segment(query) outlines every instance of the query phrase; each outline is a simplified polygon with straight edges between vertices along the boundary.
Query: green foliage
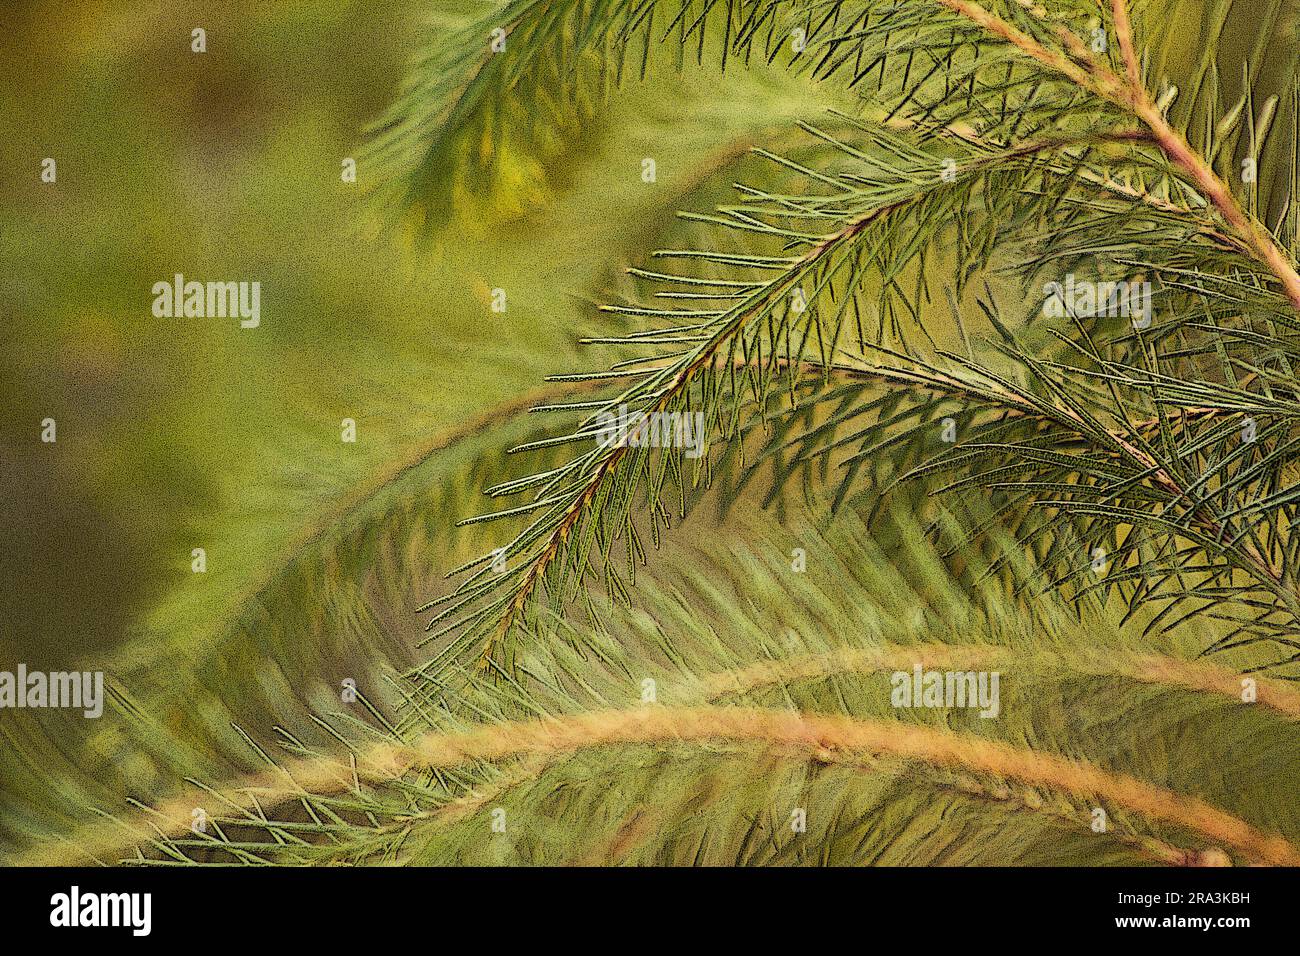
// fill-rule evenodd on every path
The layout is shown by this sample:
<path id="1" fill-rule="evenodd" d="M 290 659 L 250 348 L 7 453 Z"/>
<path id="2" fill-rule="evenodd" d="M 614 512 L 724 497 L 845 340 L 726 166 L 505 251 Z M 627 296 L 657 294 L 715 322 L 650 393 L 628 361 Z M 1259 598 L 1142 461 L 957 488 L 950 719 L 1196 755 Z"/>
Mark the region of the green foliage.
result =
<path id="1" fill-rule="evenodd" d="M 837 98 L 835 111 L 816 121 L 792 109 L 760 137 L 738 197 L 683 216 L 682 230 L 624 279 L 625 300 L 607 307 L 583 342 L 609 355 L 608 370 L 563 372 L 535 410 L 569 419 L 543 436 L 511 424 L 512 450 L 529 455 L 527 471 L 501 468 L 477 438 L 454 479 L 422 466 L 360 508 L 267 585 L 272 630 L 288 635 L 305 591 L 355 613 L 364 634 L 416 587 L 425 591 L 428 656 L 348 713 L 280 729 L 288 760 L 253 744 L 266 774 L 130 815 L 77 841 L 90 856 L 158 865 L 370 863 L 898 864 L 1296 862 L 1294 729 L 1300 612 L 1295 566 L 1296 337 L 1300 308 L 1296 77 L 1257 103 L 1258 47 L 1229 98 L 1213 46 L 1185 76 L 1167 77 L 1160 4 L 1135 7 L 1136 45 L 1123 4 L 826 0 L 511 0 L 438 36 L 378 132 L 372 155 L 392 165 L 379 204 L 447 243 L 474 227 L 455 213 L 500 193 L 526 193 L 565 165 L 569 135 L 603 112 L 623 77 L 696 62 L 701 70 L 779 67 Z M 890 706 L 890 674 L 934 661 L 999 667 L 1007 683 L 1001 718 Z M 1044 302 L 1067 274 L 1093 283 L 1149 282 L 1152 324 Z M 641 447 L 600 441 L 604 422 L 627 407 L 634 416 L 703 416 L 702 446 Z M 503 505 L 451 532 L 441 522 L 478 483 Z M 443 545 L 457 583 L 445 591 L 416 569 Z M 1240 672 L 1262 672 L 1260 705 L 1242 704 Z M 209 832 L 186 831 L 196 799 L 211 811 Z M 381 585 L 359 600 L 356 576 L 374 571 Z M 791 569 L 791 549 L 805 548 L 810 571 Z"/>
<path id="2" fill-rule="evenodd" d="M 997 521 L 1010 521 L 1048 584 L 1119 593 L 1129 608 L 1165 604 L 1153 627 L 1212 607 L 1233 621 L 1233 633 L 1209 649 L 1260 640 L 1283 649 L 1275 664 L 1292 664 L 1297 615 L 1290 475 L 1296 442 L 1291 352 L 1300 302 L 1294 214 L 1281 216 L 1274 232 L 1248 212 L 1259 205 L 1253 176 L 1239 198 L 1212 167 L 1225 148 L 1248 140 L 1256 166 L 1296 165 L 1296 145 L 1269 148 L 1275 100 L 1257 112 L 1249 93 L 1200 137 L 1207 159 L 1195 154 L 1168 118 L 1177 90 L 1148 93 L 1126 19 L 1096 27 L 1098 10 L 1087 4 L 979 6 L 956 0 L 897 5 L 815 3 L 793 64 L 821 80 L 871 86 L 867 120 L 838 116 L 843 132 L 802 125 L 830 154 L 800 164 L 768 154 L 804 181 L 780 193 L 742 186 L 742 199 L 700 219 L 730 234 L 726 244 L 656 253 L 683 268 L 631 273 L 651 283 L 652 303 L 610 307 L 651 327 L 594 342 L 626 348 L 610 371 L 560 377 L 610 382 L 610 398 L 574 406 L 584 414 L 572 431 L 524 448 L 594 442 L 566 464 L 498 485 L 489 494 L 527 499 L 476 520 L 529 517 L 504 550 L 510 567 L 498 574 L 489 555 L 468 565 L 458 594 L 433 603 L 432 638 L 450 638 L 425 675 L 469 649 L 508 663 L 515 626 L 545 601 L 553 611 L 570 603 L 595 575 L 620 595 L 630 579 L 609 557 L 619 541 L 634 564 L 668 521 L 672 496 L 710 478 L 708 453 L 598 441 L 603 423 L 625 407 L 652 428 L 660 416 L 702 414 L 710 446 L 737 442 L 749 421 L 772 417 L 768 398 L 781 389 L 798 408 L 800 380 L 875 379 L 896 394 L 826 390 L 824 400 L 840 405 L 791 440 L 816 456 L 848 448 L 837 464 L 855 478 L 869 460 L 879 489 L 882 458 L 899 479 L 945 478 L 937 490 L 991 496 Z M 1034 318 L 1061 287 L 1077 273 L 1091 283 L 1146 283 L 1151 292 L 1142 316 L 1063 303 L 1064 323 Z M 926 334 L 939 286 L 959 325 L 967 355 L 953 354 Z M 975 305 L 994 330 L 992 367 L 977 364 L 961 313 Z M 756 25 L 744 4 L 723 14 L 739 23 L 733 50 L 745 50 Z M 1007 311 L 1045 327 L 1047 346 L 1029 349 Z M 951 448 L 935 441 L 936 421 L 950 413 L 960 425 Z M 1088 583 L 1099 548 L 1106 580 Z M 941 279 L 939 249 L 946 253 L 953 278 Z"/>
<path id="3" fill-rule="evenodd" d="M 1097 610 L 1077 620 L 1059 600 L 1039 601 L 1031 616 L 1005 604 L 977 608 L 969 591 L 955 587 L 941 557 L 926 547 L 884 549 L 847 513 L 821 532 L 798 521 L 784 528 L 759 515 L 737 519 L 738 538 L 674 544 L 674 567 L 640 585 L 635 610 L 601 602 L 598 627 L 553 621 L 530 640 L 515 673 L 506 681 L 466 670 L 456 696 L 426 707 L 402 730 L 383 731 L 341 716 L 332 722 L 349 747 L 342 759 L 285 735 L 286 758 L 262 753 L 273 768 L 253 790 L 197 790 L 179 819 L 173 809 L 123 822 L 137 832 L 138 862 L 554 864 L 558 863 L 747 864 L 1171 863 L 1221 851 L 1250 860 L 1255 848 L 1221 845 L 1197 830 L 1079 787 L 1055 787 L 979 769 L 983 744 L 1008 744 L 1034 761 L 1059 758 L 1215 804 L 1261 831 L 1296 841 L 1300 822 L 1287 795 L 1300 765 L 1289 741 L 1300 709 L 1285 689 L 1266 688 L 1261 699 L 1277 707 L 1247 707 L 1234 697 L 1231 673 L 1217 691 L 1192 676 L 1153 671 L 1149 646 Z M 618 719 L 638 723 L 698 706 L 726 717 L 750 708 L 797 718 L 846 717 L 932 731 L 958 748 L 955 762 L 821 748 L 814 753 L 759 739 L 599 740 L 600 727 Z M 1003 714 L 991 721 L 960 709 L 898 710 L 890 706 L 890 673 L 913 664 L 1000 667 L 1003 674 Z M 593 721 L 554 751 L 536 745 L 492 755 L 482 743 L 458 745 L 439 768 L 393 773 L 375 747 L 404 746 L 431 754 L 446 736 L 532 727 L 535 741 L 570 719 Z M 808 548 L 814 570 L 795 576 L 783 557 L 795 541 Z M 184 832 L 191 804 L 208 808 L 210 828 L 204 835 Z M 1104 808 L 1111 826 L 1101 835 L 1091 830 L 1094 807 Z M 794 808 L 806 810 L 807 833 L 789 827 Z"/>

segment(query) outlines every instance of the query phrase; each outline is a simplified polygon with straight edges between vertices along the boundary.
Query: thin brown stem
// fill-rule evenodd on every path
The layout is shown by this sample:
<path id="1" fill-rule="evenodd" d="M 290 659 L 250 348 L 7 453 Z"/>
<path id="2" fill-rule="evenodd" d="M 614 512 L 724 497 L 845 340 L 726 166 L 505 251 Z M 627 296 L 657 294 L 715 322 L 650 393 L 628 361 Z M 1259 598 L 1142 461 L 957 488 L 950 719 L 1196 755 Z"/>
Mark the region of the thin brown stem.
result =
<path id="1" fill-rule="evenodd" d="M 1117 37 L 1129 84 L 1134 88 L 1142 88 L 1140 69 L 1136 54 L 1126 0 L 1112 0 L 1112 11 Z"/>
<path id="2" fill-rule="evenodd" d="M 1300 314 L 1300 273 L 1267 230 L 1243 210 L 1227 186 L 1204 159 L 1191 148 L 1184 136 L 1170 125 L 1143 88 L 1134 107 L 1135 113 L 1151 131 L 1157 143 L 1173 163 L 1185 172 L 1199 191 L 1219 212 L 1227 223 L 1277 279 L 1295 310 Z"/>

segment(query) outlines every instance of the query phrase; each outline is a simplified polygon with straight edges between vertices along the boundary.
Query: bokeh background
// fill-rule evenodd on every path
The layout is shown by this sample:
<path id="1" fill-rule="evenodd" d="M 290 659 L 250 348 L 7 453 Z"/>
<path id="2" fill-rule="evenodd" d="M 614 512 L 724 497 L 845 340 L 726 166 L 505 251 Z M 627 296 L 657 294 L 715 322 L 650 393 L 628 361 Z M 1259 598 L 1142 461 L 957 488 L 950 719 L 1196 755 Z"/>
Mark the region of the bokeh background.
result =
<path id="1" fill-rule="evenodd" d="M 0 713 L 0 847 L 16 852 L 36 838 L 72 830 L 131 797 L 152 802 L 192 773 L 219 779 L 257 765 L 232 723 L 264 738 L 277 723 L 301 728 L 312 706 L 331 707 L 339 679 L 406 666 L 422 629 L 414 613 L 465 544 L 450 526 L 476 509 L 474 467 L 490 470 L 511 436 L 490 430 L 520 413 L 548 374 L 582 364 L 576 340 L 602 322 L 589 303 L 617 283 L 619 270 L 675 231 L 675 202 L 702 209 L 721 197 L 763 131 L 819 114 L 829 100 L 787 76 L 670 70 L 624 89 L 559 139 L 545 116 L 519 114 L 521 148 L 501 165 L 491 200 L 466 202 L 431 247 L 390 232 L 365 150 L 368 129 L 395 99 L 412 56 L 482 8 L 480 3 L 6 3 L 1 34 L 5 171 L 0 199 L 0 302 L 5 346 L 0 351 L 0 658 L 6 667 L 103 669 L 140 720 L 128 722 L 112 707 L 99 722 L 50 711 Z M 153 318 L 151 286 L 179 272 L 193 279 L 260 280 L 262 326 L 243 331 L 234 320 Z M 430 581 L 405 580 L 402 594 L 367 595 L 380 535 L 424 570 Z M 424 536 L 384 527 L 398 513 L 428 533 Z M 58 183 L 40 183 L 40 159 L 57 159 Z M 358 157 L 358 183 L 341 182 L 342 158 Z M 490 312 L 490 289 L 508 290 L 508 312 Z M 207 53 L 190 52 L 193 27 L 207 30 Z M 39 441 L 42 419 L 57 420 L 57 443 Z M 357 421 L 357 443 L 340 442 L 341 419 Z M 657 184 L 640 178 L 645 156 L 657 159 Z M 194 547 L 206 549 L 207 573 L 190 571 Z"/>

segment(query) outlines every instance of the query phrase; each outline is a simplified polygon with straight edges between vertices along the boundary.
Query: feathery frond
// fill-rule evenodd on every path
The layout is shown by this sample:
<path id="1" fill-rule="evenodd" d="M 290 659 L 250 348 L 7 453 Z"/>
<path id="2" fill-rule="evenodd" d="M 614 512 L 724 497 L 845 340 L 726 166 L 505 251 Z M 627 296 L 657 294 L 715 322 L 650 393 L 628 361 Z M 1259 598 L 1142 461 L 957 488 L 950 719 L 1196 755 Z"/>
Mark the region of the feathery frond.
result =
<path id="1" fill-rule="evenodd" d="M 610 307 L 617 314 L 651 322 L 651 328 L 599 340 L 636 353 L 607 371 L 564 376 L 622 386 L 574 428 L 543 445 L 595 444 L 560 467 L 499 485 L 491 493 L 530 499 L 483 518 L 531 517 L 504 551 L 463 569 L 469 576 L 431 621 L 434 638 L 450 638 L 422 675 L 475 647 L 485 661 L 510 652 L 510 633 L 545 596 L 554 610 L 572 601 L 593 575 L 621 594 L 628 583 L 608 558 L 618 541 L 634 563 L 670 516 L 665 490 L 709 481 L 709 447 L 739 441 L 746 423 L 771 421 L 770 398 L 783 390 L 797 407 L 800 380 L 868 378 L 918 395 L 919 401 L 861 393 L 872 424 L 828 445 L 858 444 L 846 467 L 900 452 L 946 408 L 961 421 L 962 441 L 896 476 L 912 479 L 958 470 L 946 489 L 991 493 L 1053 584 L 1080 585 L 1099 547 L 1126 601 L 1166 601 L 1169 616 L 1220 601 L 1242 612 L 1234 638 L 1290 644 L 1297 627 L 1287 480 L 1294 444 L 1290 339 L 1300 314 L 1300 283 L 1286 238 L 1262 225 L 1168 119 L 1170 100 L 1149 94 L 1124 6 L 1114 5 L 1107 28 L 1088 29 L 1100 11 L 1088 4 L 976 4 L 961 0 L 920 0 L 900 5 L 820 3 L 795 66 L 824 81 L 843 76 L 887 105 L 873 120 L 836 117 L 837 131 L 804 126 L 830 152 L 816 167 L 769 155 L 804 181 L 786 194 L 741 187 L 742 201 L 700 218 L 733 236 L 733 249 L 664 250 L 657 257 L 686 267 L 633 271 L 655 289 L 654 303 Z M 954 304 L 974 294 L 999 336 L 993 369 L 959 358 L 928 337 L 941 251 L 955 271 L 943 294 Z M 1007 329 L 1045 326 L 1055 347 L 1033 355 Z M 605 425 L 625 409 L 632 417 L 631 440 L 609 441 Z M 819 440 L 856 414 L 851 406 L 811 426 Z M 1070 288 L 1076 272 L 1100 292 L 1083 304 Z M 1278 345 L 1247 360 L 1238 346 L 1263 339 Z M 998 317 L 1018 293 L 1027 323 Z M 694 414 L 704 426 L 696 441 L 679 430 Z M 968 368 L 938 371 L 922 353 Z M 1239 110 L 1220 123 L 1220 138 L 1241 121 Z M 678 434 L 650 435 L 670 421 Z"/>

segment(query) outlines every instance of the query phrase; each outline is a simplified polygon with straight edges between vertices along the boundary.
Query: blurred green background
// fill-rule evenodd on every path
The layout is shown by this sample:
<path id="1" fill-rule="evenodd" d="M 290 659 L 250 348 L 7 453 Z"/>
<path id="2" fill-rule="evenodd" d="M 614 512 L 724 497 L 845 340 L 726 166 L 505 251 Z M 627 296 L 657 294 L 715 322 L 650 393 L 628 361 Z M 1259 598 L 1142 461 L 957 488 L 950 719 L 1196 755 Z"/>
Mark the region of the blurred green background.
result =
<path id="1" fill-rule="evenodd" d="M 111 708 L 99 722 L 50 711 L 0 713 L 0 844 L 14 850 L 36 836 L 86 823 L 92 806 L 119 807 L 126 794 L 152 801 L 189 773 L 239 773 L 249 759 L 230 722 L 265 736 L 273 723 L 303 724 L 300 702 L 316 700 L 343 675 L 409 663 L 421 624 L 414 613 L 463 545 L 450 527 L 481 502 L 437 499 L 418 510 L 434 540 L 412 557 L 429 577 L 380 600 L 359 594 L 375 555 L 364 545 L 341 560 L 327 540 L 351 519 L 363 539 L 410 496 L 466 483 L 443 476 L 499 456 L 510 436 L 471 431 L 472 445 L 431 465 L 428 452 L 478 414 L 538 390 L 544 375 L 594 361 L 578 355 L 577 339 L 599 321 L 589 303 L 674 229 L 677 204 L 701 209 L 722 197 L 755 138 L 795 117 L 816 117 L 829 100 L 792 77 L 688 70 L 629 85 L 564 139 L 516 156 L 488 202 L 469 204 L 452 228 L 459 239 L 419 249 L 380 231 L 364 130 L 392 102 L 414 51 L 482 9 L 478 3 L 9 4 L 2 15 L 5 176 L 0 200 L 0 297 L 5 343 L 0 353 L 0 528 L 0 665 L 104 670 L 158 733 L 148 743 Z M 235 319 L 155 319 L 151 286 L 179 272 L 188 278 L 262 282 L 261 327 L 242 330 Z M 340 181 L 342 158 L 359 157 L 357 184 Z M 506 314 L 489 310 L 491 288 L 508 290 Z M 57 183 L 39 181 L 42 158 L 57 159 Z M 191 29 L 206 29 L 207 53 L 190 52 Z M 341 419 L 357 421 L 357 443 L 340 442 Z M 40 442 L 42 419 L 57 420 L 57 443 Z M 191 572 L 191 550 L 206 549 L 207 573 Z M 657 183 L 642 182 L 641 160 L 656 158 Z M 380 623 L 357 610 L 391 603 Z"/>

